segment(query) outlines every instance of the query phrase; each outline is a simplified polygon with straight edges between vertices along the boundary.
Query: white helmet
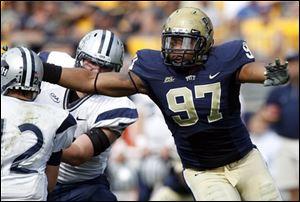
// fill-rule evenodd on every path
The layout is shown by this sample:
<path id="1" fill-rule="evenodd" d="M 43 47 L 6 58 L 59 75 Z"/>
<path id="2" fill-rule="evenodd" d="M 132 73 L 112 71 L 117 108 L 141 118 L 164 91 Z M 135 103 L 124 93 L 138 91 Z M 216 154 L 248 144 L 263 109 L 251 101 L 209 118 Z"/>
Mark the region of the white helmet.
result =
<path id="1" fill-rule="evenodd" d="M 124 47 L 122 41 L 112 32 L 108 30 L 102 30 L 98 29 L 100 30 L 95 30 L 90 32 L 83 37 L 80 42 L 76 51 L 76 56 L 75 58 L 77 67 L 80 67 L 82 59 L 87 59 L 101 66 L 111 68 L 118 73 L 123 64 L 124 52 Z"/>
<path id="2" fill-rule="evenodd" d="M 16 89 L 35 92 L 33 99 L 40 93 L 40 88 L 42 80 L 43 74 L 43 65 L 40 59 L 37 54 L 27 48 L 23 47 L 18 47 L 10 49 L 1 56 L 1 94 L 5 95 L 8 89 Z"/>

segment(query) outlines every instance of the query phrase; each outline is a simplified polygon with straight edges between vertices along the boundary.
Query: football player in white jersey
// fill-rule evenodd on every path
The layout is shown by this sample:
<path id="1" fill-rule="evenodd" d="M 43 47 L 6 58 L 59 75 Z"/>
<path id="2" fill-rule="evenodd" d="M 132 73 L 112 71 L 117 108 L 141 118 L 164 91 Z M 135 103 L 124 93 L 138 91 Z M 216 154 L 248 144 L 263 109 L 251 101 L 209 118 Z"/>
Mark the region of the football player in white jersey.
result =
<path id="1" fill-rule="evenodd" d="M 49 195 L 48 200 L 55 201 L 71 201 L 75 200 L 88 201 L 110 201 L 117 200 L 116 196 L 110 191 L 108 182 L 105 173 L 109 153 L 111 144 L 118 138 L 126 127 L 136 121 L 138 116 L 136 108 L 132 101 L 126 97 L 115 98 L 101 95 L 95 95 L 78 92 L 48 83 L 42 86 L 42 91 L 38 98 L 39 102 L 51 104 L 64 109 L 68 109 L 77 120 L 78 126 L 74 136 L 76 139 L 70 148 L 63 151 L 63 162 L 60 167 L 58 183 L 54 191 Z M 100 73 L 113 71 L 118 72 L 122 66 L 124 50 L 121 40 L 110 31 L 106 30 L 94 30 L 84 36 L 81 40 L 78 46 L 75 59 L 65 53 L 57 52 L 41 52 L 39 55 L 43 61 L 57 65 L 66 65 L 80 67 Z"/>
<path id="2" fill-rule="evenodd" d="M 57 180 L 59 164 L 61 160 L 62 149 L 66 148 L 72 143 L 74 132 L 76 128 L 76 121 L 69 112 L 49 105 L 34 103 L 36 97 L 40 92 L 40 87 L 43 74 L 42 62 L 34 52 L 24 47 L 16 47 L 9 50 L 1 56 L 1 201 L 47 200 L 48 191 L 53 190 Z"/>

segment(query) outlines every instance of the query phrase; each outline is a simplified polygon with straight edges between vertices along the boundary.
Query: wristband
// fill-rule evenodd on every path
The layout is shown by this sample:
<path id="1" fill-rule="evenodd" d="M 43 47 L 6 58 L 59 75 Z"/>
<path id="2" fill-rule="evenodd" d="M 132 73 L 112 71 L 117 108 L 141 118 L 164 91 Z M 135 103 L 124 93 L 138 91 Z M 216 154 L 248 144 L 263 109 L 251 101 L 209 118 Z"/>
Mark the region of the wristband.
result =
<path id="1" fill-rule="evenodd" d="M 43 77 L 43 81 L 49 82 L 54 84 L 58 84 L 59 81 L 61 76 L 62 71 L 62 67 L 60 66 L 55 65 L 53 64 L 47 63 L 43 63 L 44 71 Z"/>

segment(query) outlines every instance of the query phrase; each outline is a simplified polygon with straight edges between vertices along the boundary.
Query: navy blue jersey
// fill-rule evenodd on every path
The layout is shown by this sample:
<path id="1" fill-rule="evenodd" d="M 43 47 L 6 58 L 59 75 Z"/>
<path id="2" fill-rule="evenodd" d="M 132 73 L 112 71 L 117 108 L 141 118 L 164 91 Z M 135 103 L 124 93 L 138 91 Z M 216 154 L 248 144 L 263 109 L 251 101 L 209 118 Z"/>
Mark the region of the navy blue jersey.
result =
<path id="1" fill-rule="evenodd" d="M 285 86 L 276 88 L 272 91 L 267 99 L 267 103 L 270 104 L 274 104 L 278 105 L 281 110 L 281 114 L 280 119 L 277 123 L 273 124 L 272 127 L 279 135 L 289 138 L 294 139 L 299 139 L 299 88 L 295 87 L 293 88 L 291 84 Z"/>
<path id="2" fill-rule="evenodd" d="M 199 71 L 191 75 L 185 75 L 178 73 L 171 68 L 165 65 L 161 56 L 161 52 L 152 50 L 142 50 L 137 52 L 137 58 L 134 62 L 131 71 L 138 75 L 148 87 L 149 95 L 162 111 L 166 122 L 175 140 L 178 152 L 184 167 L 203 169 L 218 167 L 232 162 L 238 160 L 248 153 L 253 147 L 247 131 L 241 120 L 240 113 L 240 106 L 239 97 L 240 85 L 236 80 L 236 71 L 240 69 L 243 65 L 254 61 L 254 58 L 244 41 L 239 40 L 226 43 L 222 45 L 214 47 L 210 50 L 209 56 L 206 62 L 203 66 L 199 67 Z"/>

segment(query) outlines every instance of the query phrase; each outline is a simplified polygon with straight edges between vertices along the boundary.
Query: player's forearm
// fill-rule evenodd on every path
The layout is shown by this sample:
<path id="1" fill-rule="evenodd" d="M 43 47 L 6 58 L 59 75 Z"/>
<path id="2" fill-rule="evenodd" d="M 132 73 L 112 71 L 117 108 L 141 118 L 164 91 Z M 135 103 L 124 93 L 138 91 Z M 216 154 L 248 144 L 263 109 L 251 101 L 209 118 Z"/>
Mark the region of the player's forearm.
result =
<path id="1" fill-rule="evenodd" d="M 65 163 L 67 163 L 73 166 L 78 166 L 86 161 L 85 160 L 83 157 L 81 149 L 76 145 L 74 144 L 72 144 L 69 148 L 64 150 L 63 152 L 62 161 Z"/>
<path id="2" fill-rule="evenodd" d="M 288 62 L 286 61 L 282 64 L 280 63 L 280 59 L 276 58 L 274 62 L 266 65 L 259 63 L 252 63 L 244 65 L 239 73 L 237 78 L 240 82 L 257 83 L 263 83 L 264 86 L 274 86 L 286 84 L 289 80 L 288 67 Z"/>
<path id="3" fill-rule="evenodd" d="M 66 88 L 73 89 L 82 92 L 86 93 L 91 94 L 95 93 L 104 95 L 118 97 L 131 95 L 138 92 L 137 89 L 138 88 L 142 90 L 138 91 L 141 93 L 146 93 L 146 91 L 142 84 L 140 80 L 137 83 L 137 88 L 131 79 L 127 73 L 119 73 L 113 72 L 101 73 L 97 74 L 97 73 L 86 70 L 82 68 L 64 68 L 52 64 L 44 63 L 44 72 L 43 81 L 49 82 L 54 84 L 58 84 Z"/>
<path id="4" fill-rule="evenodd" d="M 262 83 L 264 82 L 266 78 L 264 75 L 265 69 L 262 63 L 258 63 L 254 62 L 256 63 L 252 63 L 244 65 L 241 69 L 238 76 L 238 80 L 243 83 Z"/>
<path id="5" fill-rule="evenodd" d="M 99 74 L 96 85 L 97 91 L 100 94 L 114 97 L 127 96 L 131 95 L 137 92 L 134 86 L 131 81 L 128 77 L 127 73 L 126 73 L 107 72 L 109 73 L 103 73 Z"/>
<path id="6" fill-rule="evenodd" d="M 55 65 L 47 63 L 43 63 L 44 72 L 43 77 L 43 81 L 49 82 L 54 84 L 58 84 L 64 87 L 88 93 L 93 93 L 94 91 L 94 82 L 97 74 L 93 72 L 91 72 L 82 68 L 63 68 L 60 66 Z"/>
<path id="7" fill-rule="evenodd" d="M 81 92 L 90 93 L 94 93 L 94 82 L 97 74 L 94 72 L 89 71 L 82 68 L 62 68 L 62 71 L 60 79 L 58 83 L 58 84 L 67 88 L 76 90 Z"/>
<path id="8" fill-rule="evenodd" d="M 57 180 L 59 169 L 59 165 L 57 166 L 47 165 L 45 171 L 47 178 L 48 182 L 48 186 L 47 188 L 48 192 L 52 192 L 54 190 Z"/>
<path id="9" fill-rule="evenodd" d="M 62 160 L 64 162 L 69 164 L 73 166 L 78 166 L 85 162 L 89 160 L 93 157 L 93 152 L 94 152 L 92 144 L 90 140 L 87 136 L 88 135 L 83 134 L 76 138 L 76 140 L 72 143 L 70 147 L 69 147 L 63 151 Z"/>

